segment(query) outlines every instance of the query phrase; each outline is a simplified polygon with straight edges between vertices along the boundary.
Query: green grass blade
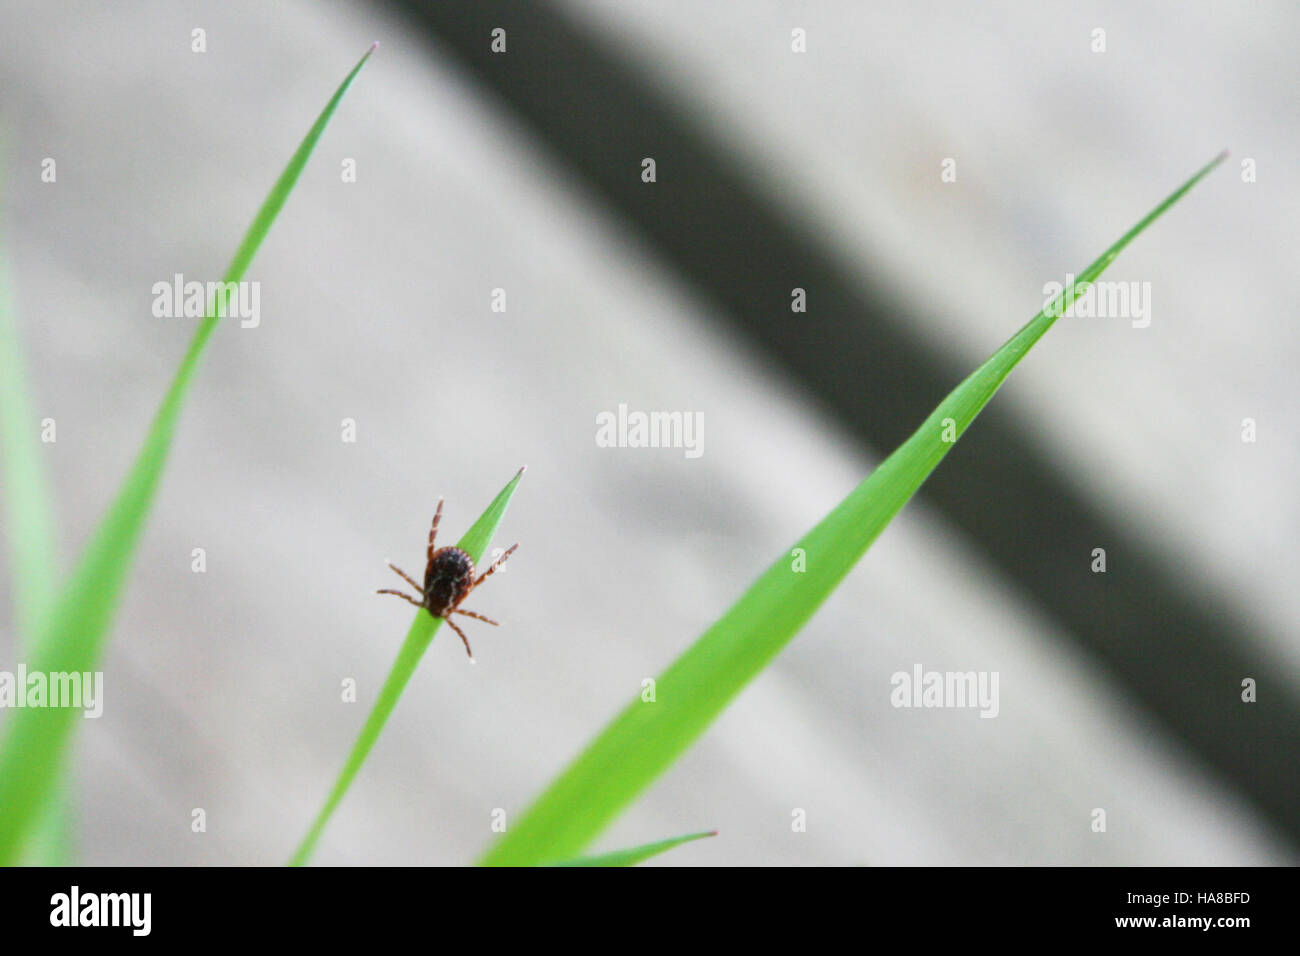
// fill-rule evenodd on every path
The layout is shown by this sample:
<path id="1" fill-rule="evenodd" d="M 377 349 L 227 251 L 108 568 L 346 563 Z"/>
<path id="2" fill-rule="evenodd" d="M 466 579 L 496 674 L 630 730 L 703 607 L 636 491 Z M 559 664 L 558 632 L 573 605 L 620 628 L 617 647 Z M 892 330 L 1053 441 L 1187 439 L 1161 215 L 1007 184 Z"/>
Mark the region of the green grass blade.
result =
<path id="1" fill-rule="evenodd" d="M 577 856 L 604 827 L 690 746 L 736 695 L 779 653 L 834 589 L 947 453 L 953 443 L 944 440 L 945 420 L 952 419 L 958 438 L 999 388 L 1004 379 L 1087 282 L 1093 281 L 1123 248 L 1223 160 L 1225 153 L 1200 170 L 1079 275 L 1075 283 L 1030 321 L 940 403 L 922 425 L 827 516 L 795 545 L 806 554 L 806 572 L 794 573 L 788 549 L 733 606 L 658 678 L 655 703 L 633 699 L 481 859 L 487 865 L 527 865 Z"/>
<path id="2" fill-rule="evenodd" d="M 48 672 L 94 671 L 101 657 L 106 635 L 126 582 L 134 554 L 163 469 L 179 414 L 206 344 L 218 324 L 215 301 L 200 324 L 164 398 L 131 469 L 72 576 L 54 604 L 34 650 L 37 658 L 30 669 Z M 0 866 L 14 862 L 41 807 L 54 791 L 59 771 L 78 712 L 69 708 L 25 708 L 16 710 L 5 725 L 6 733 L 0 755 Z M 372 53 L 372 46 L 343 81 L 301 143 L 258 212 L 224 276 L 224 282 L 239 282 L 288 196 L 338 104 Z"/>
<path id="3" fill-rule="evenodd" d="M 16 629 L 20 639 L 15 649 L 20 659 L 33 642 L 54 600 L 58 575 L 53 514 L 40 455 L 38 437 L 39 421 L 32 412 L 17 328 L 12 313 L 7 257 L 0 256 L 0 445 L 3 449 L 5 524 L 10 552 Z"/>
<path id="4" fill-rule="evenodd" d="M 376 701 L 323 806 L 307 833 L 289 861 L 289 866 L 302 866 L 308 861 L 328 821 L 346 793 L 375 744 L 381 732 L 442 622 L 421 609 L 417 611 L 403 644 Z M 499 525 L 525 469 L 521 468 L 456 545 L 468 553 L 475 563 L 479 563 Z"/>
<path id="5" fill-rule="evenodd" d="M 16 660 L 25 660 L 29 646 L 34 643 L 57 593 L 56 533 L 48 484 L 38 450 L 37 418 L 32 414 L 19 335 L 13 311 L 7 259 L 0 240 L 0 446 L 3 450 L 3 464 L 0 469 L 4 485 L 5 524 L 11 558 L 16 636 L 14 651 Z M 41 814 L 27 860 L 38 865 L 70 865 L 73 855 L 70 796 L 61 792 Z"/>
<path id="6" fill-rule="evenodd" d="M 718 831 L 704 831 L 690 834 L 603 854 L 578 858 L 560 863 L 546 865 L 565 867 L 623 867 L 632 866 L 688 842 L 716 836 Z"/>

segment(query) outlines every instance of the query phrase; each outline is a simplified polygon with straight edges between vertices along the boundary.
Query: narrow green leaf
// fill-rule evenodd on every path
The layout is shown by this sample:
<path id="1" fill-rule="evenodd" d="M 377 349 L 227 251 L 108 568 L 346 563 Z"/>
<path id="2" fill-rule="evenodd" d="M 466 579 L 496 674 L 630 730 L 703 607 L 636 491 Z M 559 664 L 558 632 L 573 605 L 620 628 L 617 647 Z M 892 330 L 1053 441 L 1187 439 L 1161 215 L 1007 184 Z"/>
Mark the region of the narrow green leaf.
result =
<path id="1" fill-rule="evenodd" d="M 421 608 L 416 614 L 392 668 L 330 793 L 312 825 L 289 861 L 289 866 L 302 866 L 308 861 L 326 825 L 376 743 L 381 732 L 442 622 Z M 475 563 L 479 563 L 499 525 L 525 469 L 521 468 L 456 545 L 468 553 Z"/>
<path id="2" fill-rule="evenodd" d="M 16 633 L 15 658 L 23 662 L 57 594 L 56 533 L 48 483 L 38 449 L 38 418 L 32 413 L 17 325 L 13 312 L 7 257 L 3 252 L 3 230 L 0 230 L 0 445 L 3 449 L 5 524 L 11 557 Z M 57 794 L 40 816 L 27 859 L 38 865 L 69 865 L 72 861 L 71 797 L 65 792 Z"/>
<path id="3" fill-rule="evenodd" d="M 578 858 L 564 862 L 544 865 L 563 867 L 622 867 L 633 866 L 649 858 L 665 852 L 685 843 L 717 835 L 717 831 L 704 831 L 690 834 L 603 854 Z"/>
<path id="4" fill-rule="evenodd" d="M 55 598 L 58 573 L 55 551 L 56 536 L 47 483 L 39 450 L 39 418 L 32 412 L 17 327 L 12 312 L 7 256 L 0 255 L 0 442 L 3 448 L 3 473 L 6 535 L 11 555 L 15 619 L 20 640 L 17 650 L 20 659 L 31 644 Z"/>
<path id="5" fill-rule="evenodd" d="M 96 670 L 113 615 L 119 603 L 145 521 L 158 486 L 180 412 L 203 351 L 218 323 L 216 300 L 200 324 L 153 421 L 129 473 L 40 632 L 31 669 L 48 672 L 83 672 Z M 16 860 L 41 807 L 52 795 L 72 730 L 81 714 L 70 708 L 25 708 L 16 710 L 6 723 L 4 745 L 0 752 L 0 866 Z M 261 207 L 222 279 L 229 284 L 240 281 L 298 178 L 338 104 L 372 53 L 373 46 L 348 74 L 305 137 Z"/>
<path id="6" fill-rule="evenodd" d="M 806 572 L 793 574 L 788 549 L 710 629 L 657 679 L 655 703 L 634 699 L 487 852 L 482 863 L 524 865 L 577 856 L 603 828 L 692 744 L 741 689 L 763 669 L 801 628 L 933 470 L 1018 363 L 1068 305 L 1140 233 L 1225 158 L 1226 152 L 1199 171 L 1079 275 L 1078 279 L 947 396 L 920 427 L 823 520 L 795 545 L 806 553 Z M 950 441 L 944 441 L 945 421 L 950 418 Z"/>

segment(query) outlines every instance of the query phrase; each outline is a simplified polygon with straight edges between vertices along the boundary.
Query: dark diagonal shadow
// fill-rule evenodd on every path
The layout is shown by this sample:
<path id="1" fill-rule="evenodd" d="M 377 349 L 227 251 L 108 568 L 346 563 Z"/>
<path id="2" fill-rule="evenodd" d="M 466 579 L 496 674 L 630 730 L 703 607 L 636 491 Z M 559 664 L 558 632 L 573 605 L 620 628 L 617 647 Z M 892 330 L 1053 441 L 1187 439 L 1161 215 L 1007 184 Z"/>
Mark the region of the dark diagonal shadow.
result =
<path id="1" fill-rule="evenodd" d="M 818 238 L 747 181 L 723 148 L 601 42 L 548 4 L 529 0 L 389 0 L 532 127 L 537 137 L 649 240 L 663 257 L 731 322 L 877 453 L 892 451 L 969 370 L 946 366 L 911 332 L 925 320 L 882 292 L 864 294 L 860 279 L 843 274 Z M 1114 676 L 1119 685 L 1225 782 L 1236 788 L 1300 848 L 1300 705 L 1292 689 L 1272 680 L 1276 672 L 1248 623 L 1206 598 L 1196 579 L 1144 545 L 1137 533 L 1076 492 L 1049 458 L 994 401 L 921 492 Z M 790 289 L 805 287 L 815 308 L 791 321 Z M 1263 689 L 1256 705 L 1240 702 L 1240 682 L 1253 676 Z M 1089 552 L 1106 546 L 1110 568 L 1106 575 L 1090 573 Z M 641 159 L 657 160 L 658 183 L 649 189 L 639 181 Z M 490 52 L 491 30 L 507 29 L 508 53 Z M 1116 236 L 1130 223 L 1115 223 Z"/>

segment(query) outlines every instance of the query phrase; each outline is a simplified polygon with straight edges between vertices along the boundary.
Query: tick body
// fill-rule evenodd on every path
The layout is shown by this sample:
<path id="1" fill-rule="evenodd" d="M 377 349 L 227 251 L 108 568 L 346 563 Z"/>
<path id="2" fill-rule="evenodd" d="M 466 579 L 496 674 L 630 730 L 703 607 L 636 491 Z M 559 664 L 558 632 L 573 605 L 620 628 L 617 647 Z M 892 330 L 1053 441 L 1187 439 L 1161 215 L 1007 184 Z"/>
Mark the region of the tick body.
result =
<path id="1" fill-rule="evenodd" d="M 424 583 L 422 587 L 402 570 L 389 562 L 389 566 L 420 594 L 420 600 L 399 590 L 381 589 L 375 593 L 396 595 L 446 621 L 460 637 L 472 662 L 473 658 L 467 636 L 451 618 L 454 613 L 467 616 L 495 626 L 498 622 L 469 610 L 461 609 L 459 605 L 476 588 L 502 565 L 517 548 L 518 544 L 513 545 L 484 572 L 476 577 L 474 563 L 469 554 L 460 548 L 449 546 L 434 550 L 444 500 L 439 499 L 429 535 Z"/>
<path id="2" fill-rule="evenodd" d="M 475 567 L 470 555 L 461 549 L 453 547 L 445 547 L 436 551 L 427 565 L 423 587 L 424 605 L 433 616 L 446 617 L 473 588 Z"/>

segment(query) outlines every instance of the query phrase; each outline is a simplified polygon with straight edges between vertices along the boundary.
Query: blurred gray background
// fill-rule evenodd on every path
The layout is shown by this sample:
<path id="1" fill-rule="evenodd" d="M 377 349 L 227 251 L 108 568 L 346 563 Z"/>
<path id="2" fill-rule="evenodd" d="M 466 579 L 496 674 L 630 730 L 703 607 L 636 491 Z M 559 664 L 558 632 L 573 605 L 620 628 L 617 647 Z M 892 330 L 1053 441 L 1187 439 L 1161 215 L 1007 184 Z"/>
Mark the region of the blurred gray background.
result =
<path id="1" fill-rule="evenodd" d="M 123 476 L 194 327 L 151 315 L 155 281 L 218 276 L 270 185 L 337 83 L 374 39 L 382 44 L 339 111 L 248 275 L 262 284 L 260 328 L 221 327 L 203 362 L 107 657 L 105 715 L 80 727 L 73 775 L 80 858 L 90 864 L 275 864 L 285 860 L 323 801 L 407 629 L 412 609 L 372 590 L 396 585 L 385 558 L 418 574 L 433 504 L 445 495 L 444 536 L 456 539 L 521 463 L 530 466 L 495 544 L 522 546 L 472 604 L 503 627 L 467 622 L 478 665 L 443 631 L 320 844 L 318 864 L 465 864 L 488 844 L 494 807 L 517 815 L 590 737 L 921 420 L 888 406 L 899 394 L 926 408 L 1040 308 L 1043 283 L 1081 269 L 1194 170 L 1226 146 L 1230 160 L 1120 258 L 1106 277 L 1152 283 L 1151 327 L 1116 319 L 1061 320 L 1014 375 L 934 479 L 953 491 L 915 499 L 785 653 L 600 841 L 607 849 L 708 827 L 722 834 L 662 858 L 664 864 L 1263 864 L 1296 862 L 1294 688 L 1300 675 L 1295 264 L 1298 10 L 1290 3 L 783 2 L 333 3 L 0 3 L 0 114 L 5 144 L 4 234 L 38 417 L 58 420 L 58 444 L 42 446 L 58 503 L 61 559 L 69 567 Z M 1000 672 L 1001 714 L 892 709 L 889 675 L 914 666 Z M 618 407 L 702 411 L 705 453 L 596 447 L 595 415 Z M 1043 466 L 1033 509 L 1011 522 L 990 468 L 1018 469 L 1020 447 Z M 1057 499 L 1083 502 L 1117 537 L 1059 534 Z M 743 229 L 694 203 L 690 184 L 729 209 L 765 209 L 773 228 Z M 503 73 L 490 74 L 487 24 L 498 6 L 511 16 Z M 777 258 L 700 268 L 702 236 L 720 255 L 757 242 Z M 14 661 L 8 572 L 0 563 L 0 668 Z M 1259 709 L 1228 725 L 1226 714 L 1247 675 L 1260 681 Z M 734 306 L 767 281 L 786 291 L 763 317 Z M 828 361 L 825 383 L 794 368 L 802 340 Z M 706 166 L 672 158 L 708 153 L 735 188 L 704 188 Z M 788 248 L 825 271 L 821 278 L 779 275 Z M 1082 584 L 1094 546 L 1110 549 L 1107 580 Z M 641 155 L 657 156 L 660 184 L 639 183 Z M 789 313 L 791 286 L 809 288 L 809 314 Z M 848 415 L 859 364 L 865 406 Z M 1107 809 L 1107 833 L 1089 830 L 1093 807 Z M 43 158 L 56 158 L 58 183 L 40 182 Z M 358 680 L 359 701 L 340 702 L 343 679 Z M 190 572 L 194 547 L 207 549 L 207 573 Z M 791 29 L 807 30 L 807 53 L 791 52 Z M 208 832 L 190 832 L 194 807 L 207 810 Z M 356 444 L 339 440 L 343 418 L 357 421 Z M 807 833 L 791 832 L 792 809 L 807 810 Z M 1240 441 L 1245 417 L 1258 421 L 1258 442 Z M 490 311 L 492 289 L 507 290 L 507 312 Z M 191 53 L 192 29 L 206 30 L 207 53 Z M 654 143 L 666 115 L 681 136 Z"/>

